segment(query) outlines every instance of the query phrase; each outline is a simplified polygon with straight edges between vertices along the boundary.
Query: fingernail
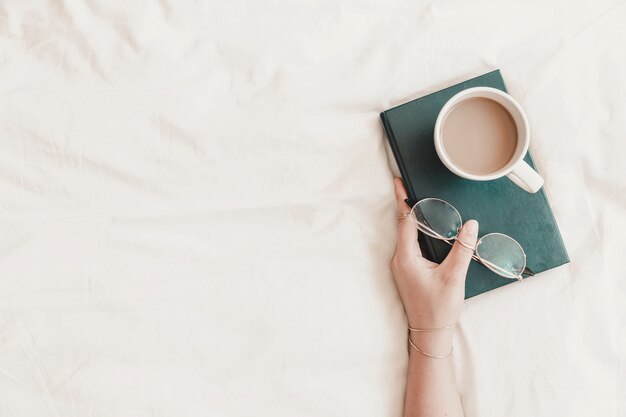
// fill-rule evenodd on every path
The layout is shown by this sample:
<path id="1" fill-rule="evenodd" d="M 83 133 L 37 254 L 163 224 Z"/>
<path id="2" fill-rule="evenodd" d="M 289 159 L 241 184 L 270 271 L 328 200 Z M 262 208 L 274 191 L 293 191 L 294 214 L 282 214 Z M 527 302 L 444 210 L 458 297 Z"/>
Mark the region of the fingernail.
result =
<path id="1" fill-rule="evenodd" d="M 463 228 L 466 232 L 467 233 L 474 236 L 477 235 L 478 231 L 478 222 L 475 220 L 470 220 L 468 221 L 467 221 L 463 227 Z"/>

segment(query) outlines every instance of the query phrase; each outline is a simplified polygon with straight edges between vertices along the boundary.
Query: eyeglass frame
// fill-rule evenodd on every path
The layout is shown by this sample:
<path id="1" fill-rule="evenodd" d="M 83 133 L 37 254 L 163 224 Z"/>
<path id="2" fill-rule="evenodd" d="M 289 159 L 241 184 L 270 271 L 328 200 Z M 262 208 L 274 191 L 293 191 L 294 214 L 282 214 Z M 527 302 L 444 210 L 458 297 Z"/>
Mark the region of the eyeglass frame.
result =
<path id="1" fill-rule="evenodd" d="M 511 237 L 502 233 L 495 232 L 490 234 L 506 236 L 514 241 L 520 248 L 524 256 L 524 269 L 518 276 L 514 278 L 501 275 L 494 271 L 485 264 L 486 261 L 476 255 L 476 247 L 471 247 L 465 243 L 458 239 L 458 229 L 455 237 L 447 239 L 434 231 L 432 232 L 438 236 L 433 236 L 428 233 L 421 231 L 432 238 L 446 242 L 449 245 L 453 247 L 454 243 L 450 241 L 456 241 L 460 244 L 468 249 L 472 250 L 472 259 L 486 268 L 500 276 L 507 279 L 516 279 L 520 281 L 525 277 L 534 276 L 535 274 L 526 264 L 526 254 L 521 244 Z M 439 198 L 429 197 L 430 198 L 425 198 L 418 201 L 408 198 L 403 201 L 410 207 L 412 212 L 416 205 L 425 200 L 428 199 L 438 200 L 447 204 L 455 210 L 462 223 L 462 218 L 457 208 L 448 202 Z"/>

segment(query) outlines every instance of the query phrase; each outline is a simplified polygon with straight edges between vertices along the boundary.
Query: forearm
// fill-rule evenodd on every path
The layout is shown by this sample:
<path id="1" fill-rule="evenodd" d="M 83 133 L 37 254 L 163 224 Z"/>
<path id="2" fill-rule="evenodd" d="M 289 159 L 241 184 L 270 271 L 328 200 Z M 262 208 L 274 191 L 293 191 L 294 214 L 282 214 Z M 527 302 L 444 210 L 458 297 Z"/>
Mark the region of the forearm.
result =
<path id="1" fill-rule="evenodd" d="M 459 417 L 464 416 L 454 374 L 453 364 L 451 356 L 441 359 L 428 357 L 411 346 L 410 351 L 405 400 L 404 417 L 425 417 L 436 416 Z M 452 344 L 452 330 L 447 330 L 442 332 L 424 333 L 412 333 L 412 340 L 415 345 L 425 352 L 444 357 L 450 351 Z"/>

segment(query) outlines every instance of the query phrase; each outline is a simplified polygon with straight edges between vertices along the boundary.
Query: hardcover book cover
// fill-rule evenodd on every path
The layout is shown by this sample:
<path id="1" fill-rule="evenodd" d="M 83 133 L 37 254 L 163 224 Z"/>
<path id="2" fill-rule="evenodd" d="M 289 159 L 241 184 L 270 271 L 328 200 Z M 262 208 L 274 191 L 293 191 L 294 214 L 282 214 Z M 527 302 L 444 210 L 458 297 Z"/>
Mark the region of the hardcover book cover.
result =
<path id="1" fill-rule="evenodd" d="M 387 137 L 410 198 L 417 200 L 429 197 L 436 197 L 447 201 L 458 209 L 464 221 L 473 218 L 479 221 L 480 227 L 479 237 L 492 232 L 504 233 L 516 239 L 523 247 L 527 256 L 527 266 L 536 274 L 569 262 L 569 257 L 563 242 L 555 219 L 543 188 L 533 194 L 526 192 L 505 177 L 492 181 L 471 181 L 455 175 L 445 167 L 436 154 L 433 138 L 434 125 L 439 112 L 445 103 L 458 92 L 471 87 L 485 86 L 507 91 L 499 69 L 416 99 L 385 111 L 380 114 Z M 516 281 L 501 277 L 476 262 L 471 262 L 466 282 L 466 299 Z M 444 259 L 451 247 L 445 243 L 420 233 L 420 244 L 425 257 L 439 263 Z M 525 156 L 525 161 L 535 168 L 530 152 Z"/>

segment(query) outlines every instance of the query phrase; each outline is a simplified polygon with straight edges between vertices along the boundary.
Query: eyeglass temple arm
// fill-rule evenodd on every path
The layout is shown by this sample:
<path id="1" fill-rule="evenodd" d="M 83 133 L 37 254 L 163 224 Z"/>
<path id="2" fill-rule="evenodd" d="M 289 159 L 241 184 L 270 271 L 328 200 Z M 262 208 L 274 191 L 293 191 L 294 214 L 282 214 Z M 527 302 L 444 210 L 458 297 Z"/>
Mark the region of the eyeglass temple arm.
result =
<path id="1" fill-rule="evenodd" d="M 533 271 L 529 268 L 525 267 L 521 274 L 523 276 L 533 276 L 535 275 Z M 484 262 L 478 257 L 474 254 L 473 253 L 472 258 L 473 260 L 481 264 L 482 265 L 484 265 Z M 449 240 L 445 240 L 441 239 L 448 244 L 448 245 L 453 246 L 454 243 Z"/>
<path id="2" fill-rule="evenodd" d="M 523 276 L 533 276 L 535 275 L 533 271 L 529 268 L 525 267 L 521 274 Z M 481 259 L 474 254 L 473 253 L 472 258 L 473 260 L 481 264 L 481 265 L 485 265 L 484 264 Z M 448 244 L 448 245 L 453 246 L 454 243 L 450 240 L 445 240 L 441 239 Z"/>

